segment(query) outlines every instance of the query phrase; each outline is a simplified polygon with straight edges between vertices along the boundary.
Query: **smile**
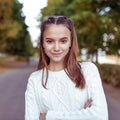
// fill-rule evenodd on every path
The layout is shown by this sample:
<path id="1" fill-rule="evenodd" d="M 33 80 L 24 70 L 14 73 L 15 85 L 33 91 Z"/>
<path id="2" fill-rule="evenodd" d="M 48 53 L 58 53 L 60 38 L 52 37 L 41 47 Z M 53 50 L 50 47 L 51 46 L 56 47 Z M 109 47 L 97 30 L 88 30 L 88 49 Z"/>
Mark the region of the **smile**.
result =
<path id="1" fill-rule="evenodd" d="M 60 53 L 52 53 L 53 56 L 60 56 L 62 54 Z"/>

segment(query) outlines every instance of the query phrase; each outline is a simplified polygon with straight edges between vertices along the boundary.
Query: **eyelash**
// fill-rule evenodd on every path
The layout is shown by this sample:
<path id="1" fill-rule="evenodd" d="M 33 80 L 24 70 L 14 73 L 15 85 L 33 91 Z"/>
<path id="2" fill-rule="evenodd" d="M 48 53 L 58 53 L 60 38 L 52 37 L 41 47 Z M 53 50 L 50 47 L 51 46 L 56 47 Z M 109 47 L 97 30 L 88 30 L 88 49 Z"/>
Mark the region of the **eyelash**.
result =
<path id="1" fill-rule="evenodd" d="M 61 40 L 62 43 L 66 43 L 68 41 L 66 40 Z"/>
<path id="2" fill-rule="evenodd" d="M 63 44 L 67 42 L 66 38 L 65 40 L 60 40 L 61 44 L 62 42 Z M 46 42 L 50 44 L 54 41 L 51 40 L 47 40 Z"/>
<path id="3" fill-rule="evenodd" d="M 52 43 L 54 41 L 51 40 L 47 40 L 47 43 Z"/>

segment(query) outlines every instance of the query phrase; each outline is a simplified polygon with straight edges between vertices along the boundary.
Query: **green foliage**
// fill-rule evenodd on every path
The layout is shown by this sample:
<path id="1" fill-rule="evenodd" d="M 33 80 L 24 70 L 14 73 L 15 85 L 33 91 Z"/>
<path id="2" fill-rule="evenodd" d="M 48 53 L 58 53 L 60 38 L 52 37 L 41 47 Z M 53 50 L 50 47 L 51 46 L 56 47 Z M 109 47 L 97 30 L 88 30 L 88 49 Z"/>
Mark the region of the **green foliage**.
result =
<path id="1" fill-rule="evenodd" d="M 12 0 L 6 1 L 0 0 L 0 52 L 3 52 L 9 54 L 21 56 L 31 56 L 33 53 L 33 47 L 31 41 L 30 36 L 27 30 L 27 25 L 25 23 L 25 17 L 22 12 L 22 9 L 23 5 L 21 4 L 16 0 Z"/>
<path id="2" fill-rule="evenodd" d="M 110 84 L 116 87 L 118 87 L 119 86 L 120 88 L 120 65 L 105 64 L 103 64 L 101 65 L 99 65 L 99 69 L 101 74 L 102 80 L 105 81 L 105 82 Z"/>
<path id="3" fill-rule="evenodd" d="M 108 0 L 63 0 L 58 0 L 56 3 L 56 0 L 48 0 L 48 6 L 42 9 L 42 15 L 41 20 L 43 20 L 46 16 L 55 15 L 63 15 L 68 17 L 72 19 L 75 24 L 76 29 L 78 38 L 79 45 L 80 49 L 85 48 L 88 50 L 88 55 L 98 54 L 97 53 L 98 49 L 100 48 L 105 51 L 106 51 L 107 54 L 113 54 L 120 55 L 120 53 L 118 52 L 120 49 L 119 45 L 120 45 L 120 20 L 120 14 L 119 16 L 120 10 L 120 1 Z"/>

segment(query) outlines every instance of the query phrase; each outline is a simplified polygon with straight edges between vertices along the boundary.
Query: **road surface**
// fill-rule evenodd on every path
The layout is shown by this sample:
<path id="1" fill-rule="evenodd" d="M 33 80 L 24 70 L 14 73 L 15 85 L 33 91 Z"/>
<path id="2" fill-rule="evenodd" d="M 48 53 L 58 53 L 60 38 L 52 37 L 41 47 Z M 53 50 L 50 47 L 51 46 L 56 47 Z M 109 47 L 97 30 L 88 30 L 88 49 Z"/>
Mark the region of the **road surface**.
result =
<path id="1" fill-rule="evenodd" d="M 35 68 L 33 67 L 25 67 L 21 68 L 8 71 L 4 73 L 0 73 L 0 120 L 24 120 L 24 95 L 26 87 L 28 77 L 31 72 L 35 70 Z"/>
<path id="2" fill-rule="evenodd" d="M 104 90 L 105 92 L 108 105 L 109 119 L 110 120 L 120 120 L 120 88 L 115 88 L 110 85 L 104 83 L 103 86 L 104 86 Z"/>
<path id="3" fill-rule="evenodd" d="M 0 120 L 24 120 L 24 95 L 26 87 L 28 76 L 29 76 L 31 72 L 35 70 L 35 67 L 31 67 L 25 66 L 27 67 L 22 67 L 18 69 L 14 69 L 3 73 L 0 73 Z M 107 99 L 109 111 L 109 120 L 120 120 L 120 95 L 116 95 L 119 94 L 119 91 L 116 92 L 115 89 L 111 89 L 110 87 L 105 84 L 104 83 L 104 87 Z"/>

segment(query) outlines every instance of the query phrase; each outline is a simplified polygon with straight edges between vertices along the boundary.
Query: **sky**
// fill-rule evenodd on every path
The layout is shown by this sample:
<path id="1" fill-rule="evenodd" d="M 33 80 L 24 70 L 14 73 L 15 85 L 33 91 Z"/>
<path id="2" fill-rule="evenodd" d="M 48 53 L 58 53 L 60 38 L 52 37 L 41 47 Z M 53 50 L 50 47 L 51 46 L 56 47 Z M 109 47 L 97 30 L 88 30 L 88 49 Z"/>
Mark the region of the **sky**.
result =
<path id="1" fill-rule="evenodd" d="M 40 23 L 41 22 L 37 21 L 37 19 L 40 15 L 40 9 L 45 7 L 47 4 L 47 0 L 18 0 L 19 2 L 23 4 L 23 9 L 22 9 L 24 14 L 26 17 L 25 22 L 28 26 L 28 30 L 30 34 L 33 45 L 33 46 L 37 46 L 37 44 L 36 40 L 38 40 L 38 38 L 40 35 L 40 28 L 38 27 Z"/>

